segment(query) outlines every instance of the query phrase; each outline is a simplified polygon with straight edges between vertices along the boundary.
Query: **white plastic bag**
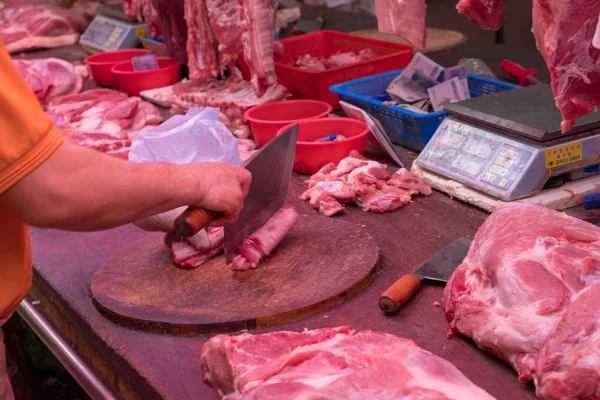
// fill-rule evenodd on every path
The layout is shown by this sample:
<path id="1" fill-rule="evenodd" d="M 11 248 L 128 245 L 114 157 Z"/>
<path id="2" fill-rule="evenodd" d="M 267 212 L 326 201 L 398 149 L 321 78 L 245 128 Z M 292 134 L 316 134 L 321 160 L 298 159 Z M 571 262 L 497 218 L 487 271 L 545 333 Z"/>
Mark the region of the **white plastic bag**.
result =
<path id="1" fill-rule="evenodd" d="M 151 162 L 164 162 L 180 164 L 194 162 L 222 161 L 235 165 L 241 165 L 242 161 L 239 154 L 238 141 L 225 126 L 224 124 L 218 121 L 219 108 L 191 108 L 186 115 L 175 115 L 156 128 L 148 130 L 134 138 L 129 154 L 129 161 L 138 163 Z"/>

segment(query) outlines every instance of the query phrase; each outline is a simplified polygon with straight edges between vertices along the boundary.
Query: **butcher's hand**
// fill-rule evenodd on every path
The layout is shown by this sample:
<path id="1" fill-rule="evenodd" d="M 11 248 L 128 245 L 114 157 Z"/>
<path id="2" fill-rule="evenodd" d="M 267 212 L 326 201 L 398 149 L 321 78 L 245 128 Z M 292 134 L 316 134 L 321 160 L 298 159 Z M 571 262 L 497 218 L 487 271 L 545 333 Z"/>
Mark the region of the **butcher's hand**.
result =
<path id="1" fill-rule="evenodd" d="M 209 225 L 211 226 L 223 226 L 234 222 L 238 219 L 243 206 L 243 202 L 249 191 L 252 177 L 249 171 L 243 168 L 226 163 L 218 162 L 186 164 L 192 177 L 191 182 L 197 181 L 197 185 L 191 188 L 191 200 L 189 205 L 197 208 L 220 213 L 219 217 Z"/>

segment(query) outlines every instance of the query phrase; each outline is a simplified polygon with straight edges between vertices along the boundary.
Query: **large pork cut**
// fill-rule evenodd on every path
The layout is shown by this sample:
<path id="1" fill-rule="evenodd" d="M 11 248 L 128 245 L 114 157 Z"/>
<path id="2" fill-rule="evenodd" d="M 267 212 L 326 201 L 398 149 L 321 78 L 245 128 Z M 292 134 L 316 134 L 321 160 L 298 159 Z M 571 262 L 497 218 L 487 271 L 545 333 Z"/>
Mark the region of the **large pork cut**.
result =
<path id="1" fill-rule="evenodd" d="M 70 45 L 76 43 L 80 34 L 84 31 L 87 23 L 84 17 L 77 12 L 56 6 L 26 4 L 17 6 L 8 6 L 0 11 L 0 38 L 10 54 L 33 49 L 48 48 Z"/>
<path id="2" fill-rule="evenodd" d="M 537 205 L 525 203 L 509 203 L 496 209 L 478 230 L 465 259 L 453 274 L 444 291 L 443 306 L 452 331 L 472 338 L 478 346 L 505 360 L 518 372 L 520 382 L 535 380 L 538 397 L 545 399 L 597 399 L 600 392 L 600 316 L 598 304 L 600 297 L 600 228 L 562 213 Z"/>
<path id="3" fill-rule="evenodd" d="M 13 60 L 14 65 L 25 79 L 37 98 L 43 103 L 56 97 L 78 93 L 81 89 L 83 84 L 83 79 L 82 75 L 86 75 L 87 71 L 85 66 L 75 66 L 71 63 L 62 59 L 52 58 L 45 59 Z"/>
<path id="4" fill-rule="evenodd" d="M 494 398 L 470 381 L 451 363 L 420 348 L 413 341 L 388 334 L 370 331 L 357 332 L 344 326 L 300 332 L 282 331 L 256 335 L 245 333 L 238 336 L 219 335 L 212 338 L 202 347 L 201 364 L 203 380 L 213 388 L 218 397 L 229 400 L 240 399 L 302 399 L 355 400 L 370 399 L 385 400 L 402 399 L 421 400 L 446 399 L 465 400 L 470 399 L 489 400 Z"/>

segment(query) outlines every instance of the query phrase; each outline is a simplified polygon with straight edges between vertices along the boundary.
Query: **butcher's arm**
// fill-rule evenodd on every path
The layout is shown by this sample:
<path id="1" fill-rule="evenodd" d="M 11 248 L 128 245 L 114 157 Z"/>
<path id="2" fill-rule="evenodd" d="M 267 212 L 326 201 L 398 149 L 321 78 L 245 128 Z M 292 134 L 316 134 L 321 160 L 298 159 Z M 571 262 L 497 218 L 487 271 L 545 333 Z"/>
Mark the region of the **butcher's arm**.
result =
<path id="1" fill-rule="evenodd" d="M 224 218 L 217 222 L 226 223 L 237 219 L 243 200 L 247 193 L 251 178 L 249 172 L 241 168 L 222 163 L 199 163 L 180 165 L 161 163 L 135 164 L 82 147 L 65 138 L 59 148 L 44 162 L 0 196 L 0 203 L 8 207 L 24 221 L 33 226 L 84 231 L 111 228 L 184 205 L 192 205 L 223 213 Z"/>

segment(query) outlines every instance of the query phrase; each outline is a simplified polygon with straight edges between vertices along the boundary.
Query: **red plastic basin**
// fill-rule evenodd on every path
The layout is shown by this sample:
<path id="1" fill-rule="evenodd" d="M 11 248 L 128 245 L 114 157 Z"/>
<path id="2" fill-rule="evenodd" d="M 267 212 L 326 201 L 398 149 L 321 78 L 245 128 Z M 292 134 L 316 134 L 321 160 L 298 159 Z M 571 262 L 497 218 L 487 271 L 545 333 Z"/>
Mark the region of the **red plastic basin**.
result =
<path id="1" fill-rule="evenodd" d="M 158 57 L 157 59 L 160 69 L 143 71 L 134 71 L 131 61 L 126 61 L 116 65 L 111 70 L 113 74 L 117 77 L 117 82 L 120 90 L 132 96 L 138 96 L 141 91 L 168 86 L 177 83 L 180 79 L 180 64 L 173 60 L 167 57 Z"/>
<path id="2" fill-rule="evenodd" d="M 370 132 L 366 123 L 357 119 L 345 118 L 320 118 L 298 122 L 299 127 L 294 164 L 293 170 L 297 172 L 310 175 L 315 173 L 325 165 L 331 162 L 337 163 L 347 156 L 353 149 L 362 154 L 365 150 L 367 138 Z M 315 142 L 315 140 L 331 135 L 344 135 L 346 139 L 327 142 Z M 291 124 L 280 129 L 277 134 L 281 134 L 294 124 Z"/>
<path id="3" fill-rule="evenodd" d="M 143 49 L 124 49 L 91 55 L 83 61 L 90 67 L 91 73 L 98 86 L 107 87 L 112 87 L 117 86 L 117 78 L 111 71 L 112 67 L 124 61 L 129 60 L 133 57 L 149 53 L 149 50 Z"/>
<path id="4" fill-rule="evenodd" d="M 331 106 L 325 102 L 314 100 L 287 100 L 278 102 L 268 103 L 251 108 L 245 112 L 244 116 L 249 122 L 254 139 L 259 147 L 267 143 L 275 137 L 279 129 L 285 126 L 307 119 L 327 117 L 332 110 Z"/>

